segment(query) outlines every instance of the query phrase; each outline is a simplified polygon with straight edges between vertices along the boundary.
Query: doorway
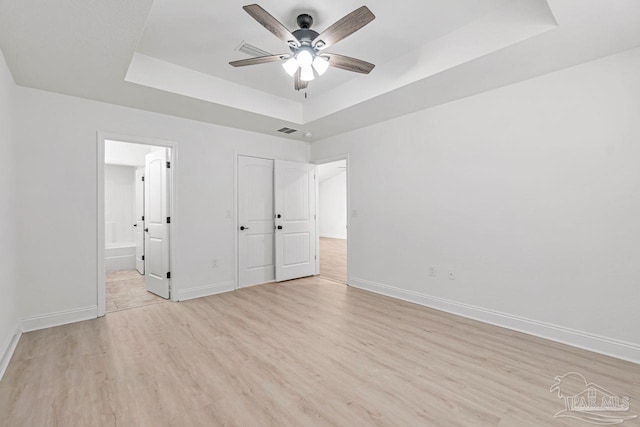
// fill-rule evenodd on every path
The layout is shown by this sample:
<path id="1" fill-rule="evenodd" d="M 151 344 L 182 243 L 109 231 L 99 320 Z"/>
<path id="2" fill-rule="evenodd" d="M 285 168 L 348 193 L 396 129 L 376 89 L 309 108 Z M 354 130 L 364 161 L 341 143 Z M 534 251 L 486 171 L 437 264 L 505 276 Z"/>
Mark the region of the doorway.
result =
<path id="1" fill-rule="evenodd" d="M 237 157 L 237 207 L 238 287 L 243 287 L 277 281 L 284 281 L 309 276 L 316 274 L 316 180 L 315 165 L 304 163 L 267 159 L 241 155 Z"/>
<path id="2" fill-rule="evenodd" d="M 171 269 L 170 262 L 172 179 L 172 147 L 114 139 L 102 138 L 99 134 L 98 169 L 98 307 L 99 315 L 127 309 L 165 302 L 170 296 Z"/>
<path id="3" fill-rule="evenodd" d="M 318 223 L 319 245 L 319 271 L 321 277 L 343 284 L 348 284 L 347 266 L 348 240 L 348 195 L 347 172 L 348 162 L 346 158 L 322 163 L 317 166 L 318 182 Z"/>

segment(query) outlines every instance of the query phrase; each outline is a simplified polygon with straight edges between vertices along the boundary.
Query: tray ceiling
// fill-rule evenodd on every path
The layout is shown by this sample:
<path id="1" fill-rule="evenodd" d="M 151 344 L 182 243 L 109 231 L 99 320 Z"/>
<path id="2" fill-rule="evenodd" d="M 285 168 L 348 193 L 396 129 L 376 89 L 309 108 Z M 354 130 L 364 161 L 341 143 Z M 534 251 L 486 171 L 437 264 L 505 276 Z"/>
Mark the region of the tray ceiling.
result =
<path id="1" fill-rule="evenodd" d="M 107 2 L 8 0 L 0 3 L 0 46 L 18 85 L 275 135 L 284 126 L 300 130 L 286 138 L 305 139 L 304 134 L 310 132 L 316 140 L 612 54 L 640 45 L 640 2 L 633 0 L 468 0 L 387 2 L 375 0 L 365 3 L 377 17 L 372 23 L 331 48 L 332 52 L 353 56 L 377 64 L 371 75 L 359 75 L 332 68 L 324 76 L 311 82 L 307 97 L 294 91 L 292 82 L 277 63 L 234 69 L 227 62 L 248 57 L 234 49 L 243 41 L 273 53 L 283 52 L 283 44 L 245 13 L 241 3 L 218 0 L 137 0 L 111 0 Z M 349 1 L 300 2 L 268 0 L 259 4 L 291 28 L 295 28 L 295 16 L 304 11 L 315 18 L 314 28 L 321 30 L 362 4 Z"/>

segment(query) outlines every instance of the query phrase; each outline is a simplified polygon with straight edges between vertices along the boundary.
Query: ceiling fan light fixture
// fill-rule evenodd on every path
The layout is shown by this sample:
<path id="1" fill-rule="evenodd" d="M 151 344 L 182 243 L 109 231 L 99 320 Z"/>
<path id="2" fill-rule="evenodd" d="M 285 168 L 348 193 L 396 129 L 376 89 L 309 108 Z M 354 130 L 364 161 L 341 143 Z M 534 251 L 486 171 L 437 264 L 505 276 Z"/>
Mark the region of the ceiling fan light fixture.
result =
<path id="1" fill-rule="evenodd" d="M 315 76 L 314 75 L 313 69 L 310 65 L 306 67 L 302 67 L 301 70 L 300 79 L 303 81 L 310 81 L 314 80 Z"/>
<path id="2" fill-rule="evenodd" d="M 318 74 L 320 76 L 322 76 L 327 70 L 329 66 L 329 62 L 327 59 L 320 56 L 316 56 L 313 61 L 312 65 L 315 70 Z"/>
<path id="3" fill-rule="evenodd" d="M 311 49 L 302 48 L 297 54 L 296 56 L 297 64 L 303 69 L 311 66 L 314 58 L 313 52 L 309 50 Z"/>
<path id="4" fill-rule="evenodd" d="M 293 77 L 295 74 L 298 68 L 298 63 L 296 59 L 294 58 L 290 58 L 290 59 L 283 63 L 282 65 L 284 69 L 287 73 L 288 74 Z"/>
<path id="5" fill-rule="evenodd" d="M 294 90 L 299 91 L 308 87 L 308 82 L 324 74 L 330 66 L 357 73 L 369 74 L 376 65 L 358 59 L 336 54 L 329 54 L 323 55 L 323 49 L 328 48 L 359 30 L 376 18 L 367 6 L 362 6 L 343 17 L 319 33 L 311 28 L 313 24 L 313 18 L 307 13 L 300 14 L 297 18 L 297 23 L 300 28 L 292 32 L 258 4 L 249 4 L 241 8 L 266 29 L 289 46 L 289 53 L 271 55 L 266 52 L 253 58 L 232 61 L 228 64 L 234 67 L 239 67 L 276 62 L 280 62 L 287 73 L 294 78 Z"/>

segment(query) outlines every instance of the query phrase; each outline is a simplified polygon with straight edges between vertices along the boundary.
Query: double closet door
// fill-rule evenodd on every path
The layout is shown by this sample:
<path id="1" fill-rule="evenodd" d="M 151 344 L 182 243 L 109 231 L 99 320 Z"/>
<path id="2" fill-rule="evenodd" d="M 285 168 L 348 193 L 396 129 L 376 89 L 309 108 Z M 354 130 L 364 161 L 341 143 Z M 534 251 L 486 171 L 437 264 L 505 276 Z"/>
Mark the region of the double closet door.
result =
<path id="1" fill-rule="evenodd" d="M 274 281 L 282 281 L 314 275 L 316 268 L 315 166 L 311 164 L 238 156 L 238 247 L 239 287 Z"/>

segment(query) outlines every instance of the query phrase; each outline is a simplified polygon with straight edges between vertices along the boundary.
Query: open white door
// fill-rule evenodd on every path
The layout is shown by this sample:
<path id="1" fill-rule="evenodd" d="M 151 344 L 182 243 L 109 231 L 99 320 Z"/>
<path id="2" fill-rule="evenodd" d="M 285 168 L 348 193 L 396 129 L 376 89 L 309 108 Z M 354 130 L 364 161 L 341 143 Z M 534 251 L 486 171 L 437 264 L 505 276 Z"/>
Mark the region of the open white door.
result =
<path id="1" fill-rule="evenodd" d="M 273 170 L 273 160 L 250 157 L 238 156 L 238 253 L 238 286 L 241 287 L 268 282 L 275 280 L 273 249 L 274 251 Z"/>
<path id="2" fill-rule="evenodd" d="M 315 220 L 315 166 L 310 164 L 275 160 L 275 213 L 276 235 L 275 239 L 276 265 L 276 282 L 314 275 L 315 271 L 316 247 L 315 233 L 316 229 Z"/>
<path id="3" fill-rule="evenodd" d="M 145 238 L 144 227 L 145 229 L 144 220 L 144 168 L 140 168 L 136 170 L 135 177 L 135 221 L 134 228 L 135 226 L 136 260 L 136 269 L 140 274 L 144 274 L 144 242 Z"/>
<path id="4" fill-rule="evenodd" d="M 144 205 L 145 217 L 145 285 L 147 290 L 164 298 L 169 298 L 169 281 L 170 277 L 169 260 L 169 213 L 168 205 L 169 201 L 168 192 L 168 159 L 167 148 L 145 155 L 145 182 L 144 189 L 145 201 Z"/>

